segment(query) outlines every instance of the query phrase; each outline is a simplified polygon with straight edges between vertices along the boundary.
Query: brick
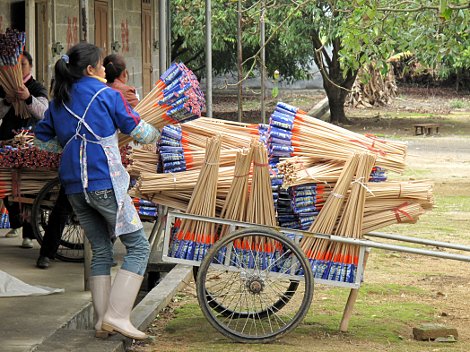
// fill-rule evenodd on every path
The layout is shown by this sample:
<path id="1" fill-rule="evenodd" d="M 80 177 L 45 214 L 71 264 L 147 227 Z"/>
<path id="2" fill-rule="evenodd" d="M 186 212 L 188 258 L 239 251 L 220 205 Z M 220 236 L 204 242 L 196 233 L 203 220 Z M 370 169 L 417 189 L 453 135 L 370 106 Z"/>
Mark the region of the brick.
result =
<path id="1" fill-rule="evenodd" d="M 442 324 L 435 324 L 429 323 L 427 324 L 423 324 L 418 327 L 413 328 L 413 333 L 414 339 L 419 340 L 434 340 L 438 338 L 445 338 L 449 336 L 453 336 L 456 340 L 458 337 L 458 333 L 457 329 L 446 326 Z"/>

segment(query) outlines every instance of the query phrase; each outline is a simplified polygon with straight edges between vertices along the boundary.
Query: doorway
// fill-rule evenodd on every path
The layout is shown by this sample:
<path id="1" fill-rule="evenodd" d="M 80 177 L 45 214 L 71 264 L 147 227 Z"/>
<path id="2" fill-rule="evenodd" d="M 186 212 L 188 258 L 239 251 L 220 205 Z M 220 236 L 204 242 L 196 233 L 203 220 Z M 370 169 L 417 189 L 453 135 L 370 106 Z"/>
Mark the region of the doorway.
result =
<path id="1" fill-rule="evenodd" d="M 35 66 L 36 74 L 35 76 L 36 80 L 43 84 L 46 88 L 50 89 L 48 73 L 48 38 L 47 34 L 48 30 L 47 15 L 47 2 L 45 1 L 36 1 L 35 6 L 35 22 L 36 26 L 35 37 Z"/>
<path id="2" fill-rule="evenodd" d="M 142 0 L 142 88 L 143 96 L 147 95 L 150 91 L 152 86 L 152 71 L 153 71 L 151 54 L 152 46 L 152 21 L 151 0 Z"/>
<path id="3" fill-rule="evenodd" d="M 95 45 L 103 49 L 103 54 L 106 55 L 108 54 L 108 2 L 105 0 L 95 0 L 94 7 L 95 31 Z"/>

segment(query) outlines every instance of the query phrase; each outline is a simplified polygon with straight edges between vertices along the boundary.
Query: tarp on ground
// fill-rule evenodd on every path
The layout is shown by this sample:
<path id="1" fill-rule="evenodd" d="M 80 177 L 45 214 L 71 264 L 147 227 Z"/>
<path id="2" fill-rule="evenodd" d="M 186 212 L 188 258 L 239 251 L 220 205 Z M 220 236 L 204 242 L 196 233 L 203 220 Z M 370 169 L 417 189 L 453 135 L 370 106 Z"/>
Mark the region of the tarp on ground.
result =
<path id="1" fill-rule="evenodd" d="M 44 286 L 34 286 L 26 283 L 12 276 L 5 272 L 0 270 L 0 297 L 32 296 L 47 295 L 57 293 L 63 293 L 65 289 L 57 288 L 52 288 Z"/>

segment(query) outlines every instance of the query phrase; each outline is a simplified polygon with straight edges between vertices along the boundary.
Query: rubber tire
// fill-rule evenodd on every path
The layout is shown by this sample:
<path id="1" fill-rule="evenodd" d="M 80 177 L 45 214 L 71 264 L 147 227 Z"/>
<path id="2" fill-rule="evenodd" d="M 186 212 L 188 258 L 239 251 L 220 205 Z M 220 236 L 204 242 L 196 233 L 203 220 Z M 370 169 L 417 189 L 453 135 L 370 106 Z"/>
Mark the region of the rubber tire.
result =
<path id="1" fill-rule="evenodd" d="M 240 229 L 217 241 L 202 261 L 197 274 L 196 287 L 198 301 L 202 311 L 206 318 L 213 327 L 222 334 L 227 337 L 238 342 L 245 343 L 266 343 L 271 342 L 285 334 L 291 331 L 298 326 L 308 312 L 313 298 L 314 287 L 313 286 L 314 279 L 310 264 L 302 250 L 289 238 L 274 230 L 268 228 L 254 227 L 248 228 Z M 264 236 L 275 239 L 281 243 L 295 254 L 301 265 L 304 271 L 305 283 L 306 288 L 300 309 L 294 318 L 287 327 L 275 333 L 268 336 L 262 337 L 242 335 L 227 329 L 214 318 L 210 311 L 209 307 L 217 311 L 207 300 L 208 296 L 205 287 L 205 279 L 210 265 L 213 261 L 213 256 L 217 254 L 220 248 L 232 241 L 251 234 L 251 235 Z M 285 304 L 277 308 L 275 303 L 274 308 L 280 310 Z M 296 290 L 299 287 L 297 282 Z"/>
<path id="2" fill-rule="evenodd" d="M 290 300 L 299 286 L 299 281 L 291 281 L 291 283 L 282 297 L 275 303 L 270 307 L 265 310 L 255 313 L 262 318 L 267 317 L 271 313 L 276 312 L 282 309 Z M 205 295 L 209 305 L 220 314 L 227 317 L 235 315 L 239 318 L 247 317 L 247 314 L 240 313 L 236 313 L 220 304 L 216 303 L 214 298 L 206 291 Z M 194 281 L 197 282 L 197 275 L 199 270 L 199 266 L 193 266 L 193 273 Z"/>

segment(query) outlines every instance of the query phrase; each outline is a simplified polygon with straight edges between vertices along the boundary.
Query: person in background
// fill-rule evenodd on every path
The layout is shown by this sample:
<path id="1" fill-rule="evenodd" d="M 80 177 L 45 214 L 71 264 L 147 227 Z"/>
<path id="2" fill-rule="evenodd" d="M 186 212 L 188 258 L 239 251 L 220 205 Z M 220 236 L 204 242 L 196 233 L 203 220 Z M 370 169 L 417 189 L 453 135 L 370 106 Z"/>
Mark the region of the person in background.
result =
<path id="1" fill-rule="evenodd" d="M 36 262 L 36 266 L 41 269 L 46 269 L 50 266 L 50 261 L 54 259 L 59 248 L 63 232 L 65 228 L 68 216 L 71 212 L 71 206 L 68 200 L 63 187 L 60 186 L 58 197 L 49 216 L 49 220 L 44 230 L 44 234 L 39 256 Z"/>
<path id="2" fill-rule="evenodd" d="M 48 106 L 48 96 L 46 88 L 40 83 L 33 78 L 31 72 L 33 64 L 33 60 L 30 54 L 25 50 L 21 57 L 21 65 L 23 76 L 23 83 L 13 96 L 8 96 L 0 85 L 0 118 L 2 121 L 0 128 L 0 141 L 11 140 L 15 135 L 15 131 L 18 132 L 24 128 L 30 128 L 34 130 L 37 121 L 42 119 Z M 31 224 L 24 219 L 21 205 L 5 199 L 4 203 L 9 213 L 10 225 L 12 230 L 7 233 L 5 237 L 18 237 L 21 226 L 23 229 L 22 233 L 23 237 L 22 248 L 32 248 L 33 244 L 32 240 L 35 238 Z M 29 117 L 24 118 L 15 114 L 12 104 L 16 100 L 25 101 Z"/>
<path id="3" fill-rule="evenodd" d="M 63 187 L 60 185 L 59 194 L 49 216 L 47 224 L 44 229 L 44 233 L 39 256 L 36 262 L 36 267 L 43 269 L 48 269 L 51 261 L 55 259 L 58 250 L 60 246 L 61 238 L 67 222 L 69 215 L 72 211 L 71 206 L 68 200 Z M 52 78 L 50 86 L 50 93 L 52 93 L 54 81 Z"/>
<path id="4" fill-rule="evenodd" d="M 107 86 L 100 49 L 94 45 L 83 42 L 72 47 L 55 64 L 55 80 L 52 100 L 43 120 L 36 127 L 34 144 L 43 149 L 56 152 L 63 148 L 59 172 L 61 183 L 76 215 L 92 247 L 90 286 L 96 319 L 96 337 L 106 336 L 108 332 L 116 331 L 132 339 L 146 339 L 146 334 L 135 328 L 129 320 L 133 305 L 140 288 L 146 268 L 150 250 L 142 225 L 131 198 L 127 193 L 130 177 L 122 164 L 118 144 L 118 130 L 133 137 L 137 142 L 145 144 L 156 142 L 158 131 L 144 121 L 128 104 L 123 95 Z M 126 255 L 111 287 L 111 268 L 113 260 L 113 240 L 116 235 L 126 247 Z"/>
<path id="5" fill-rule="evenodd" d="M 105 77 L 107 81 L 108 86 L 122 93 L 124 97 L 128 102 L 133 109 L 138 104 L 139 100 L 137 96 L 135 88 L 127 85 L 129 77 L 128 71 L 126 68 L 126 64 L 124 58 L 120 55 L 112 54 L 105 57 L 103 61 L 103 65 L 105 68 Z"/>

